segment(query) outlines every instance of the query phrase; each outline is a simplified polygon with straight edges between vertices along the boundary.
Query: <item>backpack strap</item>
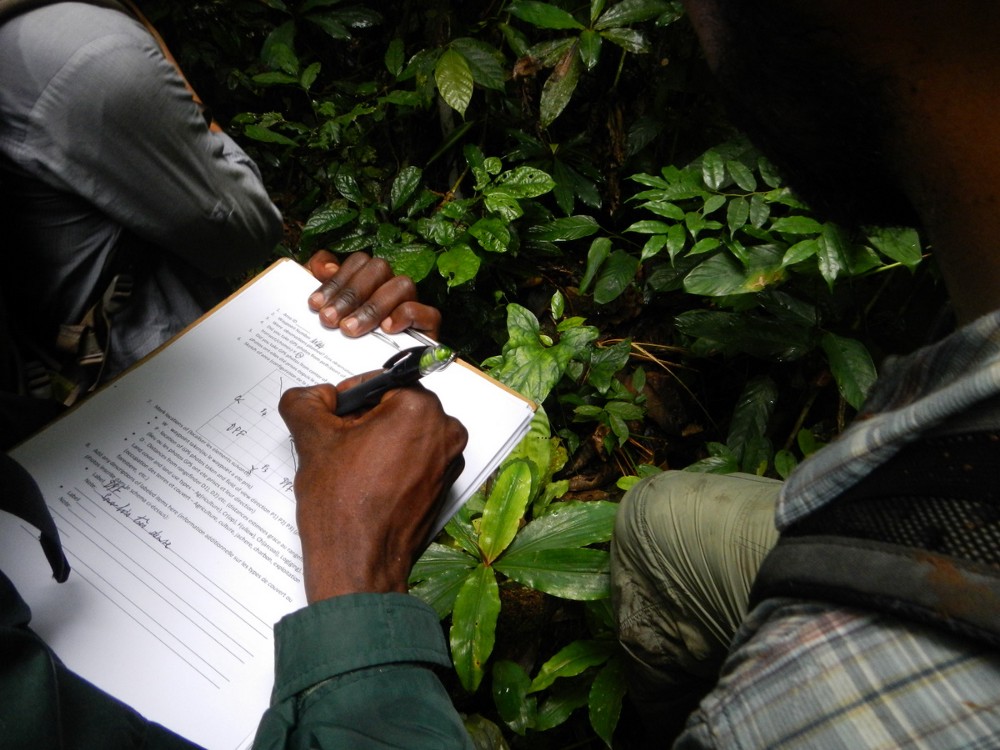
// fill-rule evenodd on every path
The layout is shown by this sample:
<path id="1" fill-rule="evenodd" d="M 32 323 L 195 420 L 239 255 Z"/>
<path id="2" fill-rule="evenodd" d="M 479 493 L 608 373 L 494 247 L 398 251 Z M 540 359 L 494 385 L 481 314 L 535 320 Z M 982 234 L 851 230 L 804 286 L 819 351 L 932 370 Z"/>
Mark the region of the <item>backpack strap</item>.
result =
<path id="1" fill-rule="evenodd" d="M 929 437 L 912 444 L 826 506 L 785 530 L 762 566 L 751 590 L 750 607 L 772 597 L 815 599 L 880 611 L 932 625 L 1000 648 L 1000 432 L 979 432 Z"/>

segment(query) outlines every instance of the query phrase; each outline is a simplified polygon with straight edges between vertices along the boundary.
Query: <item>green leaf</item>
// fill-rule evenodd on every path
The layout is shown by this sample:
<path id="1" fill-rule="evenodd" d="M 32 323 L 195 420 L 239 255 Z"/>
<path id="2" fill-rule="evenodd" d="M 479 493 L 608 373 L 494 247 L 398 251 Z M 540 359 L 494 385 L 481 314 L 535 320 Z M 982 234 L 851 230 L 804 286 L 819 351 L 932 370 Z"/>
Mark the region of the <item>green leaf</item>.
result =
<path id="1" fill-rule="evenodd" d="M 666 245 L 671 261 L 683 250 L 687 240 L 687 234 L 683 225 L 679 224 L 675 224 L 668 230 Z"/>
<path id="2" fill-rule="evenodd" d="M 405 61 L 405 51 L 404 42 L 399 36 L 392 39 L 387 48 L 384 57 L 384 63 L 388 72 L 394 76 L 398 76 L 402 72 Z"/>
<path id="3" fill-rule="evenodd" d="M 686 335 L 698 337 L 703 344 L 700 349 L 729 354 L 744 352 L 767 359 L 790 360 L 800 357 L 814 347 L 809 328 L 784 321 L 777 321 L 757 315 L 711 310 L 691 310 L 675 317 L 677 329 Z"/>
<path id="4" fill-rule="evenodd" d="M 734 259 L 730 256 L 725 254 L 717 254 L 707 259 L 691 271 L 684 279 L 684 288 L 687 293 L 706 296 L 720 296 L 741 293 L 747 278 L 745 269 Z"/>
<path id="5" fill-rule="evenodd" d="M 777 219 L 770 226 L 771 231 L 787 234 L 820 234 L 823 230 L 823 226 L 814 219 L 804 216 L 791 216 Z"/>
<path id="6" fill-rule="evenodd" d="M 752 192 L 756 190 L 757 186 L 757 181 L 751 169 L 741 162 L 735 159 L 726 161 L 726 169 L 738 187 L 747 192 Z"/>
<path id="7" fill-rule="evenodd" d="M 596 65 L 599 59 L 602 45 L 602 40 L 601 36 L 592 30 L 586 29 L 581 33 L 579 43 L 580 57 L 587 71 L 591 71 Z"/>
<path id="8" fill-rule="evenodd" d="M 880 228 L 869 237 L 870 241 L 879 252 L 893 260 L 911 269 L 916 267 L 922 261 L 922 252 L 919 236 L 916 230 L 905 228 Z"/>
<path id="9" fill-rule="evenodd" d="M 275 71 L 254 75 L 252 79 L 254 83 L 264 85 L 287 84 L 296 84 L 300 83 L 300 79 L 286 73 Z"/>
<path id="10" fill-rule="evenodd" d="M 774 464 L 775 470 L 782 479 L 786 481 L 799 462 L 790 451 L 784 450 L 779 450 L 774 457 Z"/>
<path id="11" fill-rule="evenodd" d="M 566 721 L 575 710 L 588 704 L 589 685 L 585 680 L 572 680 L 563 685 L 557 685 L 538 708 L 535 721 L 535 729 L 539 732 L 544 732 L 560 725 Z"/>
<path id="12" fill-rule="evenodd" d="M 591 353 L 588 380 L 602 395 L 607 392 L 615 380 L 615 376 L 627 364 L 631 351 L 631 342 L 626 339 L 608 347 L 598 347 Z"/>
<path id="13" fill-rule="evenodd" d="M 446 49 L 439 58 L 435 67 L 435 82 L 444 101 L 464 117 L 466 109 L 472 97 L 474 81 L 470 68 L 464 57 L 458 52 L 452 49 Z"/>
<path id="14" fill-rule="evenodd" d="M 493 665 L 492 676 L 492 689 L 494 701 L 500 718 L 517 734 L 523 735 L 526 729 L 533 727 L 536 711 L 536 700 L 528 695 L 531 680 L 523 668 L 514 662 L 507 660 L 500 660 Z"/>
<path id="15" fill-rule="evenodd" d="M 500 609 L 499 589 L 493 570 L 480 563 L 468 576 L 462 586 L 455 601 L 450 632 L 450 642 L 453 664 L 463 687 L 470 693 L 476 691 L 484 675 L 485 664 L 492 652 L 495 642 L 495 628 Z"/>
<path id="16" fill-rule="evenodd" d="M 821 345 L 828 358 L 833 376 L 844 399 L 855 409 L 860 409 L 871 387 L 875 382 L 877 373 L 870 355 L 864 345 L 859 341 L 838 336 L 827 332 L 821 339 Z"/>
<path id="17" fill-rule="evenodd" d="M 319 62 L 311 63 L 302 74 L 299 82 L 302 88 L 307 91 L 309 90 L 315 81 L 321 69 L 321 65 Z"/>
<path id="18" fill-rule="evenodd" d="M 575 216 L 556 219 L 542 224 L 537 224 L 529 227 L 527 235 L 531 240 L 554 242 L 566 241 L 580 239 L 595 234 L 600 228 L 595 218 L 589 215 L 575 215 Z"/>
<path id="19" fill-rule="evenodd" d="M 795 265 L 815 256 L 820 252 L 820 241 L 816 238 L 805 239 L 790 246 L 784 255 L 782 261 L 782 266 L 790 266 Z"/>
<path id="20" fill-rule="evenodd" d="M 312 14 L 303 16 L 304 20 L 316 26 L 322 30 L 333 39 L 340 41 L 347 41 L 353 37 L 347 27 L 341 21 L 336 18 L 331 16 L 317 15 Z"/>
<path id="21" fill-rule="evenodd" d="M 334 177 L 334 186 L 341 195 L 349 201 L 356 204 L 362 204 L 364 201 L 364 197 L 354 175 L 348 171 L 340 170 Z"/>
<path id="22" fill-rule="evenodd" d="M 614 641 L 577 640 L 564 647 L 542 665 L 534 679 L 530 683 L 529 692 L 538 692 L 549 688 L 557 679 L 577 676 L 589 668 L 604 664 L 619 649 Z"/>
<path id="23" fill-rule="evenodd" d="M 733 413 L 727 438 L 727 445 L 741 461 L 749 444 L 765 435 L 778 398 L 778 391 L 775 382 L 769 377 L 763 376 L 754 379 L 747 383 L 742 392 Z"/>
<path id="24" fill-rule="evenodd" d="M 670 229 L 672 225 L 664 222 L 653 220 L 644 220 L 633 223 L 623 231 L 628 232 L 633 232 L 645 234 L 666 234 Z"/>
<path id="25" fill-rule="evenodd" d="M 410 588 L 409 592 L 434 609 L 438 617 L 442 619 L 452 612 L 458 594 L 471 569 L 475 567 L 475 560 L 466 556 L 469 565 L 463 569 L 457 567 L 444 570 L 414 585 Z"/>
<path id="26" fill-rule="evenodd" d="M 586 293 L 591 283 L 602 265 L 609 255 L 612 247 L 610 239 L 603 237 L 599 237 L 594 239 L 588 251 L 587 262 L 584 274 L 580 283 L 579 292 L 582 294 Z"/>
<path id="27" fill-rule="evenodd" d="M 604 501 L 562 502 L 553 504 L 546 514 L 528 523 L 517 535 L 507 550 L 507 554 L 518 553 L 532 553 L 544 550 L 577 547 L 608 541 L 611 537 L 618 504 Z"/>
<path id="28" fill-rule="evenodd" d="M 726 172 L 725 163 L 721 155 L 715 149 L 711 149 L 702 154 L 702 178 L 706 186 L 711 190 L 719 190 L 725 181 Z"/>
<path id="29" fill-rule="evenodd" d="M 572 97 L 578 83 L 581 69 L 581 63 L 578 51 L 578 45 L 575 43 L 569 47 L 556 65 L 543 86 L 540 103 L 540 123 L 543 128 L 547 128 L 559 115 L 565 108 Z"/>
<path id="30" fill-rule="evenodd" d="M 613 736 L 620 717 L 622 705 L 627 689 L 623 660 L 614 658 L 596 676 L 591 687 L 588 704 L 591 725 L 608 747 L 612 747 Z"/>
<path id="31" fill-rule="evenodd" d="M 420 185 L 422 177 L 422 170 L 415 166 L 408 166 L 400 170 L 393 182 L 390 191 L 390 211 L 397 211 L 412 197 Z"/>
<path id="32" fill-rule="evenodd" d="M 468 65 L 476 84 L 494 90 L 503 91 L 505 87 L 507 78 L 502 57 L 494 47 L 478 40 L 467 37 L 454 39 L 449 43 L 450 47 L 461 54 Z"/>
<path id="33" fill-rule="evenodd" d="M 625 26 L 640 22 L 650 20 L 655 18 L 669 9 L 669 5 L 661 0 L 625 0 L 617 3 L 603 13 L 594 25 L 594 29 L 601 30 Z"/>
<path id="34" fill-rule="evenodd" d="M 639 261 L 624 251 L 616 250 L 610 255 L 602 266 L 596 281 L 594 291 L 594 300 L 599 304 L 607 304 L 615 299 L 632 283 L 639 268 Z"/>
<path id="35" fill-rule="evenodd" d="M 353 221 L 358 215 L 357 210 L 348 206 L 342 202 L 328 205 L 317 210 L 309 217 L 303 229 L 302 240 L 306 241 L 339 228 Z"/>
<path id="36" fill-rule="evenodd" d="M 725 204 L 727 200 L 725 196 L 716 194 L 707 197 L 702 208 L 702 215 L 707 216 L 709 215 Z"/>
<path id="37" fill-rule="evenodd" d="M 496 253 L 503 253 L 508 250 L 511 242 L 511 235 L 506 223 L 497 218 L 487 217 L 479 220 L 469 228 L 469 234 L 474 237 L 485 250 Z"/>
<path id="38" fill-rule="evenodd" d="M 501 174 L 495 181 L 496 189 L 501 189 L 516 198 L 531 198 L 540 196 L 551 191 L 555 184 L 554 180 L 545 172 L 536 168 L 523 166 Z"/>
<path id="39" fill-rule="evenodd" d="M 530 466 L 526 460 L 516 460 L 506 464 L 496 479 L 484 509 L 480 527 L 479 545 L 485 564 L 492 564 L 508 546 L 514 538 L 531 497 L 532 479 Z"/>
<path id="40" fill-rule="evenodd" d="M 415 282 L 419 282 L 427 277 L 436 264 L 437 255 L 432 248 L 423 244 L 408 244 L 406 245 L 395 245 L 385 249 L 376 255 L 388 261 L 391 265 L 395 274 L 408 276 Z"/>
<path id="41" fill-rule="evenodd" d="M 274 70 L 279 70 L 297 78 L 299 74 L 299 62 L 294 50 L 295 28 L 293 21 L 286 21 L 274 29 L 265 40 L 262 47 L 261 56 L 262 62 L 268 67 Z"/>
<path id="42" fill-rule="evenodd" d="M 749 219 L 750 211 L 750 203 L 744 198 L 738 197 L 731 200 L 727 208 L 727 225 L 731 236 L 744 227 Z"/>
<path id="43" fill-rule="evenodd" d="M 263 126 L 255 124 L 245 125 L 244 132 L 248 137 L 261 142 L 275 143 L 288 146 L 296 146 L 296 142 L 283 135 L 273 131 Z"/>
<path id="44" fill-rule="evenodd" d="M 507 11 L 518 18 L 540 28 L 553 29 L 584 29 L 585 27 L 566 11 L 550 4 L 531 0 L 516 0 L 507 6 Z"/>
<path id="45" fill-rule="evenodd" d="M 756 228 L 760 230 L 770 217 L 770 205 L 758 194 L 754 194 L 750 200 L 750 210 L 749 215 L 750 223 Z"/>
<path id="46" fill-rule="evenodd" d="M 537 552 L 509 551 L 495 562 L 494 567 L 508 577 L 530 587 L 557 597 L 573 600 L 589 600 L 605 598 L 610 595 L 609 561 L 607 552 L 588 548 L 538 550 Z"/>
<path id="47" fill-rule="evenodd" d="M 441 276 L 445 278 L 449 287 L 455 287 L 474 279 L 478 272 L 481 263 L 480 259 L 468 245 L 462 244 L 457 244 L 437 257 L 437 266 Z"/>
<path id="48" fill-rule="evenodd" d="M 631 53 L 638 54 L 646 54 L 649 50 L 649 44 L 644 34 L 637 30 L 622 28 L 613 28 L 601 32 L 602 37 Z"/>
<path id="49" fill-rule="evenodd" d="M 818 239 L 819 244 L 817 254 L 818 263 L 821 274 L 831 289 L 840 273 L 848 268 L 847 240 L 843 230 L 831 224 L 827 224 L 823 229 L 822 233 Z"/>

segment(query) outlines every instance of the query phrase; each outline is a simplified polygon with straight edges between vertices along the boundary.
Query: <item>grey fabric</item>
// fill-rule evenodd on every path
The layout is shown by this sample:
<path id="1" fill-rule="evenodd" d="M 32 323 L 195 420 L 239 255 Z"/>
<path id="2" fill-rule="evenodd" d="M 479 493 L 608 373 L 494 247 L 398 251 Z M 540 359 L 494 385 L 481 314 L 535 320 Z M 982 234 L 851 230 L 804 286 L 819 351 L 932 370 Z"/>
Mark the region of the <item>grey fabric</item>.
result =
<path id="1" fill-rule="evenodd" d="M 4 226 L 12 230 L 5 239 L 5 295 L 10 306 L 32 321 L 31 337 L 43 342 L 51 341 L 60 323 L 75 322 L 102 289 L 99 277 L 109 258 L 126 241 L 140 264 L 133 304 L 113 328 L 111 373 L 149 352 L 215 302 L 222 290 L 210 279 L 240 272 L 264 260 L 281 234 L 280 216 L 267 196 L 253 162 L 228 136 L 211 132 L 177 72 L 139 22 L 121 12 L 80 3 L 57 3 L 19 15 L 0 26 L 0 169 Z"/>

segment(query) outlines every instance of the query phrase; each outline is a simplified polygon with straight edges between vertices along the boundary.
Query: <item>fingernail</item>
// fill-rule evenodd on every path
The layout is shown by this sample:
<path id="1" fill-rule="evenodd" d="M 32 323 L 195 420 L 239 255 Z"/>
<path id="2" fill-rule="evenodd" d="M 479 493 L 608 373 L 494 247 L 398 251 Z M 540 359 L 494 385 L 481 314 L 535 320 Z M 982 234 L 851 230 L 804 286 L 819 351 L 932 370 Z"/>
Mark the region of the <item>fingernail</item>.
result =
<path id="1" fill-rule="evenodd" d="M 359 323 L 357 319 L 353 317 L 350 317 L 341 322 L 340 327 L 350 334 L 356 334 L 359 328 Z"/>
<path id="2" fill-rule="evenodd" d="M 325 272 L 331 275 L 335 274 L 339 270 L 340 266 L 335 263 L 325 263 Z"/>
<path id="3" fill-rule="evenodd" d="M 308 302 L 312 308 L 317 309 L 323 305 L 324 299 L 324 295 L 320 292 L 315 292 L 309 297 Z"/>
<path id="4" fill-rule="evenodd" d="M 338 314 L 335 308 L 331 307 L 327 307 L 320 311 L 320 316 L 327 325 L 335 328 L 338 320 Z"/>

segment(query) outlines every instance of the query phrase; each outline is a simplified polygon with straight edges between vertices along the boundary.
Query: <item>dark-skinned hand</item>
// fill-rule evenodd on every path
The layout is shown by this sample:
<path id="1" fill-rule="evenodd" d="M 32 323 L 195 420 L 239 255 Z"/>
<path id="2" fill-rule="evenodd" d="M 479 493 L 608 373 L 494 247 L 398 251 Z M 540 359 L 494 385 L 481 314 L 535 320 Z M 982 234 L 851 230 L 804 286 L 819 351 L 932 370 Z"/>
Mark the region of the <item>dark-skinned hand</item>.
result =
<path id="1" fill-rule="evenodd" d="M 465 466 L 462 455 L 468 436 L 460 422 L 444 413 L 436 396 L 419 385 L 388 392 L 376 407 L 340 418 L 334 415 L 337 393 L 368 378 L 371 374 L 349 379 L 336 388 L 328 384 L 287 390 L 278 405 L 295 443 L 299 461 L 294 487 L 297 504 L 297 522 L 303 550 L 305 592 L 309 603 L 344 594 L 368 592 L 406 592 L 410 570 L 425 547 L 444 495 Z"/>
<path id="2" fill-rule="evenodd" d="M 437 339 L 442 315 L 437 309 L 417 301 L 415 283 L 407 276 L 395 275 L 387 262 L 360 252 L 351 254 L 341 264 L 329 251 L 319 250 L 309 260 L 305 265 L 322 284 L 308 299 L 310 309 L 318 312 L 321 322 L 328 327 L 339 328 L 347 335 L 353 337 L 360 336 L 378 327 L 387 333 L 398 333 L 410 327 Z"/>

